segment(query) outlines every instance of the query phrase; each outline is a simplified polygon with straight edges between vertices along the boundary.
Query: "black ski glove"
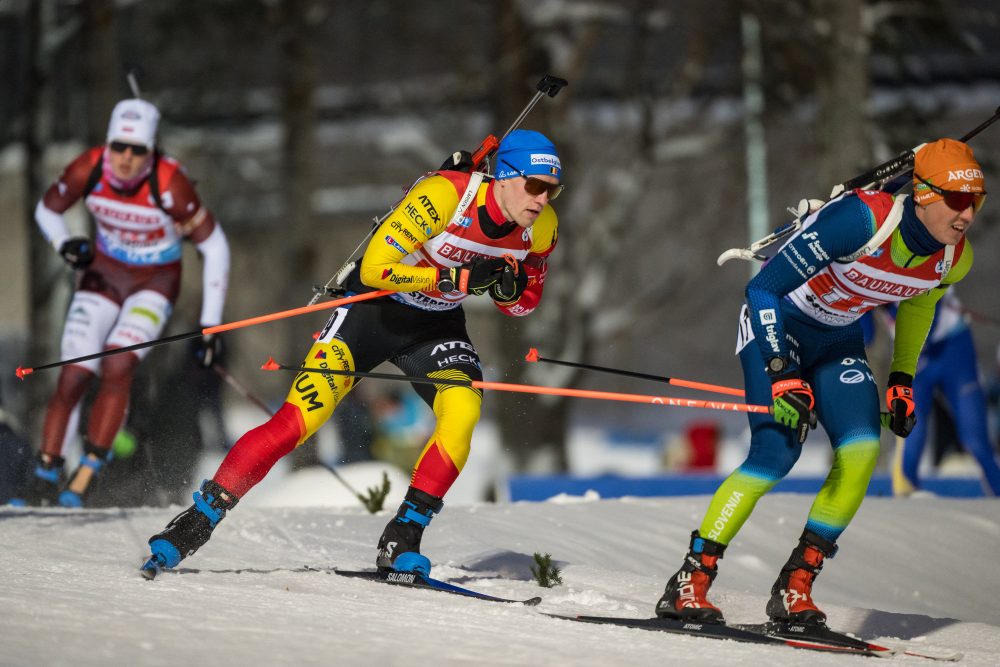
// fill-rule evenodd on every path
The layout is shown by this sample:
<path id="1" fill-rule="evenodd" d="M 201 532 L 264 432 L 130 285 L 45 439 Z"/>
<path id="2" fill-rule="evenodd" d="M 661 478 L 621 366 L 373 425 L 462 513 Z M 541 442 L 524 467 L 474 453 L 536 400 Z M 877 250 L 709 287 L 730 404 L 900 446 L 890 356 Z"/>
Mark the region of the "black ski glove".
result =
<path id="1" fill-rule="evenodd" d="M 889 411 L 881 413 L 880 417 L 882 426 L 891 430 L 894 434 L 905 438 L 910 434 L 916 423 L 915 407 L 912 391 L 912 375 L 900 372 L 890 373 L 886 395 L 886 405 Z"/>
<path id="2" fill-rule="evenodd" d="M 796 432 L 799 444 L 804 443 L 810 428 L 815 429 L 817 425 L 817 415 L 815 409 L 815 399 L 810 385 L 798 377 L 797 374 L 779 376 L 772 379 L 773 415 L 775 420 Z"/>
<path id="3" fill-rule="evenodd" d="M 467 151 L 456 151 L 443 162 L 439 170 L 443 171 L 446 170 L 470 173 L 474 170 L 474 166 L 471 153 Z"/>
<path id="4" fill-rule="evenodd" d="M 442 268 L 439 272 L 439 287 L 443 279 L 453 282 L 454 290 L 475 295 L 482 295 L 502 278 L 505 269 L 508 265 L 504 258 L 480 258 L 458 267 Z"/>
<path id="5" fill-rule="evenodd" d="M 222 337 L 212 334 L 208 334 L 194 340 L 193 352 L 195 359 L 199 366 L 207 369 L 212 367 L 221 357 L 223 352 Z"/>
<path id="6" fill-rule="evenodd" d="M 497 304 L 505 306 L 515 303 L 523 293 L 528 283 L 528 276 L 523 262 L 514 258 L 510 255 L 505 255 L 504 259 L 507 263 L 499 280 L 488 289 L 491 297 Z"/>
<path id="7" fill-rule="evenodd" d="M 85 268 L 91 264 L 94 258 L 93 246 L 89 238 L 80 236 L 81 237 L 71 237 L 64 241 L 60 246 L 58 252 L 65 262 L 71 267 L 75 269 L 80 269 Z"/>

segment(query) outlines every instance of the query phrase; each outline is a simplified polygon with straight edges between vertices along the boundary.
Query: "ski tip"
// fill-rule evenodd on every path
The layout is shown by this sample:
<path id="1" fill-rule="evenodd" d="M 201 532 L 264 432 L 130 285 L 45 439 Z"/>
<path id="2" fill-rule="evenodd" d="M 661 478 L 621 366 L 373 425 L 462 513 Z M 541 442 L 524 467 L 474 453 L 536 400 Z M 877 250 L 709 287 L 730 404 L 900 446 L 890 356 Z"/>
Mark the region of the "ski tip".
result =
<path id="1" fill-rule="evenodd" d="M 530 348 L 526 356 L 525 355 L 525 360 L 529 362 L 537 362 L 539 358 L 539 354 L 537 348 Z"/>

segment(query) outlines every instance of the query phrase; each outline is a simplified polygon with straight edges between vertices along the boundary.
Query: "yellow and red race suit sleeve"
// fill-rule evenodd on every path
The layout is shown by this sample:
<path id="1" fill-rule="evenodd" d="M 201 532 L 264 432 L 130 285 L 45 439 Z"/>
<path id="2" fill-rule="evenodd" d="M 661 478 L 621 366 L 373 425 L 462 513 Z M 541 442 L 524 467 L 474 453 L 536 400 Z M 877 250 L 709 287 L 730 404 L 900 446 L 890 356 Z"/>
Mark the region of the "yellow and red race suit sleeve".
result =
<path id="1" fill-rule="evenodd" d="M 457 207 L 459 196 L 451 182 L 437 174 L 424 179 L 415 185 L 376 230 L 363 256 L 360 268 L 360 279 L 365 285 L 378 289 L 386 289 L 401 292 L 431 291 L 436 289 L 438 278 L 438 269 L 432 266 L 420 266 L 404 263 L 403 258 L 417 250 L 429 239 L 443 232 Z"/>
<path id="2" fill-rule="evenodd" d="M 547 273 L 547 260 L 558 240 L 558 226 L 557 217 L 551 206 L 546 206 L 532 226 L 532 248 L 523 263 L 529 278 L 528 283 L 524 291 L 516 301 L 509 303 L 496 303 L 497 308 L 506 315 L 518 317 L 531 313 L 540 302 Z"/>

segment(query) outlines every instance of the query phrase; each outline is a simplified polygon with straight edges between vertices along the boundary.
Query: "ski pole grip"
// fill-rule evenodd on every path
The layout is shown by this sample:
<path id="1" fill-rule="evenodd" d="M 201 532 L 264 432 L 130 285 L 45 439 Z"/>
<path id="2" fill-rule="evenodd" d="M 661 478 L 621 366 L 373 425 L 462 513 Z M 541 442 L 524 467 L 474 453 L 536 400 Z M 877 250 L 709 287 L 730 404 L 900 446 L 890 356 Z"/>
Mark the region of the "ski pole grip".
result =
<path id="1" fill-rule="evenodd" d="M 537 85 L 537 90 L 546 94 L 550 97 L 555 97 L 562 88 L 568 85 L 568 81 L 564 79 L 546 74 L 542 78 Z"/>

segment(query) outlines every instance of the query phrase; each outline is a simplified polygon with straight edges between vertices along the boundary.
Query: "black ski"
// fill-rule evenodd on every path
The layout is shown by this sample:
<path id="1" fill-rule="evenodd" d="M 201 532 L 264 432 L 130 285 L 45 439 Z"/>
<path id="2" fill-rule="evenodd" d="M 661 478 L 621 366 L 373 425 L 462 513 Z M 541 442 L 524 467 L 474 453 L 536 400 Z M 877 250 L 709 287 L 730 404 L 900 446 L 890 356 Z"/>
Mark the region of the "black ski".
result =
<path id="1" fill-rule="evenodd" d="M 535 606 L 541 602 L 541 597 L 534 597 L 522 600 L 502 598 L 482 593 L 432 578 L 416 572 L 376 571 L 372 570 L 356 571 L 333 569 L 334 573 L 341 576 L 358 578 L 396 585 L 440 591 L 487 601 Z"/>
<path id="2" fill-rule="evenodd" d="M 880 646 L 878 652 L 867 646 L 852 646 L 833 644 L 803 637 L 787 638 L 753 629 L 756 626 L 729 626 L 724 624 L 653 617 L 649 618 L 629 618 L 579 615 L 575 616 L 552 614 L 544 614 L 555 618 L 590 623 L 612 625 L 716 639 L 727 639 L 741 642 L 785 646 L 803 649 L 843 653 L 868 656 L 891 655 L 895 652 Z"/>
<path id="3" fill-rule="evenodd" d="M 850 635 L 832 630 L 825 625 L 768 622 L 763 624 L 742 625 L 734 626 L 752 632 L 762 632 L 770 636 L 793 640 L 800 639 L 820 642 L 836 646 L 865 650 L 874 655 L 888 657 L 899 653 L 932 660 L 953 662 L 960 660 L 963 656 L 961 652 L 942 651 L 906 646 L 898 648 L 878 645 Z"/>
<path id="4" fill-rule="evenodd" d="M 815 642 L 851 650 L 866 651 L 873 655 L 891 656 L 897 653 L 895 649 L 867 642 L 847 634 L 832 630 L 824 624 L 818 624 L 769 622 L 761 624 L 746 624 L 733 626 L 745 631 L 759 633 L 774 637 L 795 641 Z"/>

